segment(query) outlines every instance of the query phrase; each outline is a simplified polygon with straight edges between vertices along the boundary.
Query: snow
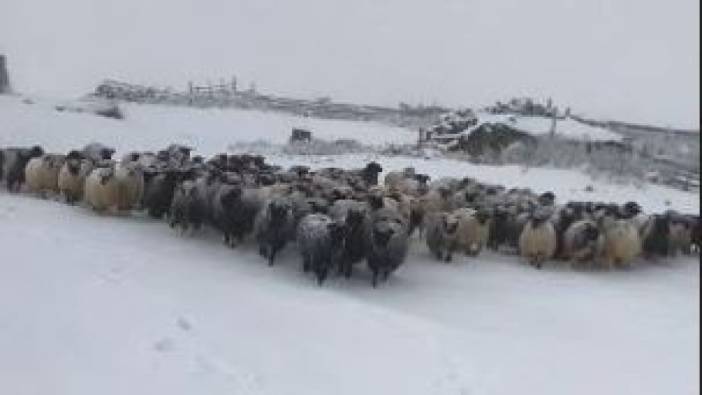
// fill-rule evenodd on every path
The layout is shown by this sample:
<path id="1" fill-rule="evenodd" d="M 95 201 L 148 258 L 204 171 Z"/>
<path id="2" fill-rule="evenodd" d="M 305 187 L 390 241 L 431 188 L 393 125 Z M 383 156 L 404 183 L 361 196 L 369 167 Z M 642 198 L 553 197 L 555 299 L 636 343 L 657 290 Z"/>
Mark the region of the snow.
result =
<path id="1" fill-rule="evenodd" d="M 158 393 L 181 394 L 511 394 L 521 392 L 544 394 L 699 394 L 699 263 L 693 258 L 638 263 L 633 269 L 609 272 L 584 272 L 548 265 L 538 272 L 513 256 L 485 252 L 473 259 L 461 257 L 449 265 L 433 261 L 422 242 L 414 240 L 407 262 L 387 283 L 374 290 L 364 267 L 351 281 L 333 277 L 321 288 L 301 271 L 296 248 L 288 246 L 273 269 L 267 266 L 251 241 L 232 251 L 211 230 L 189 237 L 178 236 L 165 223 L 136 215 L 115 217 L 98 215 L 83 207 L 74 207 L 25 195 L 11 195 L 0 190 L 0 380 L 1 394 L 91 394 Z M 27 105 L 15 97 L 0 97 L 0 145 L 43 144 L 50 150 L 65 151 L 98 140 L 124 151 L 162 148 L 172 142 L 190 143 L 206 156 L 239 142 L 285 143 L 291 127 L 305 121 L 321 137 L 356 138 L 367 144 L 411 142 L 415 134 L 381 125 L 312 120 L 272 114 L 232 110 L 203 110 L 133 105 L 125 105 L 125 122 L 84 114 L 55 112 L 49 100 Z M 470 176 L 488 182 L 553 191 L 559 198 L 616 201 L 637 200 L 649 212 L 670 208 L 699 213 L 699 195 L 647 184 L 640 188 L 591 179 L 578 170 L 524 169 L 518 166 L 480 166 L 444 158 L 385 157 L 374 154 L 302 156 L 273 153 L 267 160 L 284 165 L 360 167 L 370 160 L 380 161 L 386 172 L 412 166 L 433 176 Z M 588 183 L 594 187 L 592 194 L 583 190 Z"/>
<path id="2" fill-rule="evenodd" d="M 451 265 L 434 262 L 416 240 L 407 263 L 388 283 L 375 290 L 369 286 L 369 274 L 363 270 L 351 281 L 333 277 L 322 289 L 301 272 L 294 248 L 287 248 L 278 265 L 269 269 L 250 244 L 236 251 L 225 248 L 214 234 L 179 237 L 162 222 L 139 217 L 101 217 L 86 209 L 25 196 L 11 196 L 1 192 L 0 197 L 0 238 L 3 247 L 0 265 L 0 365 L 3 394 L 107 394 L 140 393 L 275 394 L 508 394 L 525 391 L 542 394 L 698 393 L 699 345 L 699 265 L 694 258 L 647 265 L 620 272 L 577 272 L 548 266 L 539 272 L 511 257 L 484 253 L 477 260 L 461 258 Z"/>
<path id="3" fill-rule="evenodd" d="M 536 116 L 525 116 L 510 114 L 492 114 L 484 112 L 478 112 L 479 123 L 503 123 L 533 135 L 537 136 L 550 134 L 552 125 L 552 118 Z M 570 139 L 586 141 L 621 141 L 623 137 L 619 134 L 600 127 L 588 125 L 569 118 L 557 120 L 556 127 L 556 135 Z"/>
<path id="4" fill-rule="evenodd" d="M 313 132 L 313 137 L 330 140 L 344 138 L 353 138 L 364 144 L 382 145 L 388 143 L 402 144 L 416 142 L 417 134 L 407 129 L 372 123 L 314 119 L 277 113 L 231 109 L 200 109 L 127 103 L 120 104 L 125 116 L 124 120 L 116 120 L 83 113 L 61 112 L 52 109 L 57 104 L 66 105 L 65 101 L 37 98 L 32 98 L 35 104 L 25 104 L 17 97 L 0 96 L 0 111 L 3 121 L 0 145 L 40 144 L 64 151 L 75 148 L 77 144 L 86 144 L 92 141 L 98 141 L 111 146 L 122 152 L 135 149 L 146 150 L 161 149 L 171 143 L 178 143 L 197 147 L 199 154 L 210 155 L 224 151 L 228 145 L 237 142 L 255 142 L 260 140 L 275 144 L 282 144 L 288 141 L 293 127 L 307 128 Z"/>

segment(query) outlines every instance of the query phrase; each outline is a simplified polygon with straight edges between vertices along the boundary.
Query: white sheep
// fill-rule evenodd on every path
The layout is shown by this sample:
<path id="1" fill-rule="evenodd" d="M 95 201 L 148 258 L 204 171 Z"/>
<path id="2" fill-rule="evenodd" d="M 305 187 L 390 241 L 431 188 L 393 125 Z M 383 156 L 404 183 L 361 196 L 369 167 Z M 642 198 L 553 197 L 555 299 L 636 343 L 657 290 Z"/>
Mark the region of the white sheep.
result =
<path id="1" fill-rule="evenodd" d="M 101 212 L 108 210 L 116 206 L 118 201 L 118 184 L 115 178 L 115 169 L 112 167 L 99 167 L 94 169 L 85 180 L 84 197 L 85 202 L 96 211 Z"/>
<path id="2" fill-rule="evenodd" d="M 553 225 L 548 219 L 548 215 L 537 215 L 532 216 L 523 228 L 519 238 L 519 247 L 520 255 L 528 259 L 530 264 L 540 269 L 544 261 L 552 258 L 556 252 L 557 244 L 556 232 Z"/>
<path id="3" fill-rule="evenodd" d="M 91 161 L 78 159 L 68 159 L 62 166 L 58 176 L 58 188 L 61 194 L 63 195 L 66 202 L 72 204 L 82 199 L 84 192 L 85 181 L 88 175 L 92 171 L 93 167 Z"/>
<path id="4" fill-rule="evenodd" d="M 642 247 L 642 243 L 637 226 L 629 220 L 617 219 L 606 217 L 601 220 L 600 228 L 604 237 L 604 243 L 601 255 L 602 261 L 609 269 L 616 265 L 628 265 L 641 253 Z"/>
<path id="5" fill-rule="evenodd" d="M 138 207 L 141 201 L 144 189 L 144 182 L 143 173 L 138 165 L 133 163 L 119 164 L 115 170 L 115 176 L 118 186 L 118 194 L 117 209 L 121 211 L 127 211 Z"/>
<path id="6" fill-rule="evenodd" d="M 31 159 L 27 164 L 25 171 L 25 178 L 27 187 L 30 192 L 39 193 L 43 195 L 47 193 L 58 193 L 58 176 L 65 159 L 64 155 L 48 154 L 40 157 Z"/>
<path id="7" fill-rule="evenodd" d="M 489 237 L 490 221 L 488 213 L 482 210 L 478 211 L 468 208 L 460 208 L 452 212 L 457 221 L 457 227 L 455 237 L 456 248 L 463 251 L 470 256 L 477 256 L 486 245 Z"/>

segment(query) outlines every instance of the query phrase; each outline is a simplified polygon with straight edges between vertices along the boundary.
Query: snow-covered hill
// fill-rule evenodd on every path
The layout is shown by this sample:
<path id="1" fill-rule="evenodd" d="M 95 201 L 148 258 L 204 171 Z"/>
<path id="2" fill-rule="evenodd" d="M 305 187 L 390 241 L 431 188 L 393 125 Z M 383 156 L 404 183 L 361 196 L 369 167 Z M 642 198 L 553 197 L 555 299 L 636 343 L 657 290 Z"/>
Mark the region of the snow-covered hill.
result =
<path id="1" fill-rule="evenodd" d="M 294 248 L 287 248 L 276 267 L 268 268 L 249 242 L 234 251 L 223 246 L 219 237 L 209 230 L 191 237 L 177 236 L 165 223 L 136 215 L 122 217 L 98 216 L 86 208 L 0 192 L 0 393 L 23 394 L 348 394 L 680 394 L 699 394 L 699 262 L 690 257 L 654 263 L 641 262 L 629 271 L 581 272 L 549 265 L 539 272 L 513 257 L 486 252 L 472 259 L 462 257 L 447 265 L 433 260 L 420 240 L 415 240 L 405 266 L 377 290 L 370 287 L 368 273 L 363 269 L 350 281 L 334 277 L 321 288 L 300 271 L 300 260 Z M 17 97 L 0 97 L 0 145 L 43 144 L 49 151 L 64 151 L 97 140 L 124 150 L 161 148 L 172 142 L 192 144 L 205 156 L 222 151 L 234 143 L 260 140 L 284 144 L 292 126 L 309 126 L 321 138 L 355 138 L 367 144 L 414 142 L 413 132 L 369 124 L 294 119 L 276 114 L 126 105 L 126 121 L 53 111 L 53 100 L 24 104 Z M 579 171 L 480 166 L 442 158 L 381 157 L 375 154 L 307 157 L 274 153 L 268 161 L 285 165 L 360 167 L 374 158 L 388 171 L 410 166 L 436 176 L 467 176 L 504 185 L 554 191 L 560 199 L 638 200 L 647 211 L 670 209 L 699 213 L 698 195 L 655 186 L 623 186 L 589 178 Z M 594 186 L 594 192 L 584 192 L 586 183 Z"/>
<path id="2" fill-rule="evenodd" d="M 552 124 L 552 118 L 537 116 L 527 116 L 511 114 L 491 114 L 479 111 L 478 115 L 480 123 L 502 123 L 536 136 L 547 135 L 551 132 Z M 619 134 L 600 127 L 588 125 L 574 120 L 570 118 L 558 119 L 556 123 L 555 133 L 560 137 L 570 139 L 584 141 L 621 141 L 623 136 Z"/>

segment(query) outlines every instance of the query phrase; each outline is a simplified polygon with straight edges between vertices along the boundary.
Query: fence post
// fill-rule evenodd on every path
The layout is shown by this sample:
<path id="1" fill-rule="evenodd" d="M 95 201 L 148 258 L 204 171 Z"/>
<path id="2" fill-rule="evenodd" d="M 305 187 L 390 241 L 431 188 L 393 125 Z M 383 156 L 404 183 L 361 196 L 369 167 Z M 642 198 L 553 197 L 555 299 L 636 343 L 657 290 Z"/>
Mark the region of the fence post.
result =
<path id="1" fill-rule="evenodd" d="M 10 91 L 10 84 L 9 77 L 6 64 L 6 59 L 5 55 L 0 54 L 0 94 L 9 93 Z"/>

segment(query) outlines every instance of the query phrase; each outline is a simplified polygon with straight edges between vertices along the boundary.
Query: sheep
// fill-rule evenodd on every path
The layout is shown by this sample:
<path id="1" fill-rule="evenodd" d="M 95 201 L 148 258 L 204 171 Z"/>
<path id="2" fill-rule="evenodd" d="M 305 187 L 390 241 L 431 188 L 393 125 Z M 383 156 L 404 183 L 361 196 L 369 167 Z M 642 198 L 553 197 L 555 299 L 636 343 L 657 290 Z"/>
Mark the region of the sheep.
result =
<path id="1" fill-rule="evenodd" d="M 365 168 L 358 170 L 354 170 L 349 173 L 360 176 L 367 186 L 373 186 L 378 185 L 378 176 L 383 170 L 382 166 L 376 162 L 372 161 L 367 164 Z"/>
<path id="2" fill-rule="evenodd" d="M 172 144 L 167 147 L 165 151 L 169 154 L 169 158 L 177 165 L 182 165 L 187 162 L 190 158 L 190 154 L 193 149 L 192 147 L 176 144 Z"/>
<path id="3" fill-rule="evenodd" d="M 408 240 L 408 228 L 401 215 L 393 210 L 384 208 L 373 213 L 370 232 L 370 238 L 367 259 L 367 263 L 368 267 L 372 273 L 372 285 L 376 288 L 379 278 L 386 282 L 389 274 L 395 271 L 405 260 L 408 250 L 409 245 Z"/>
<path id="4" fill-rule="evenodd" d="M 330 216 L 334 221 L 345 224 L 344 243 L 338 261 L 338 271 L 344 275 L 347 279 L 352 276 L 353 266 L 365 258 L 368 245 L 370 230 L 370 219 L 368 215 L 368 207 L 366 204 L 352 200 L 336 200 L 329 210 Z"/>
<path id="5" fill-rule="evenodd" d="M 553 225 L 549 220 L 549 214 L 540 209 L 531 214 L 519 237 L 519 251 L 521 256 L 527 258 L 530 264 L 538 269 L 542 267 L 543 262 L 553 257 L 556 251 L 557 243 L 555 230 Z"/>
<path id="6" fill-rule="evenodd" d="M 452 210 L 452 205 L 450 200 L 451 194 L 451 190 L 446 187 L 442 186 L 435 189 L 432 189 L 419 199 L 424 215 L 428 215 L 429 213 L 447 211 Z"/>
<path id="7" fill-rule="evenodd" d="M 670 249 L 670 218 L 666 215 L 654 214 L 647 217 L 638 227 L 640 237 L 642 241 L 642 250 L 646 258 L 652 258 L 656 256 L 668 256 Z"/>
<path id="8" fill-rule="evenodd" d="M 642 209 L 640 205 L 636 202 L 632 201 L 629 201 L 620 207 L 620 211 L 619 218 L 624 219 L 629 219 L 634 218 L 642 213 Z"/>
<path id="9" fill-rule="evenodd" d="M 632 222 L 628 220 L 612 218 L 608 216 L 600 219 L 600 228 L 603 234 L 604 242 L 601 254 L 602 262 L 610 269 L 615 265 L 630 265 L 633 260 L 640 254 L 642 247 L 641 240 L 637 228 Z"/>
<path id="10" fill-rule="evenodd" d="M 127 211 L 136 208 L 140 206 L 144 188 L 144 182 L 143 173 L 141 169 L 137 164 L 131 163 L 116 165 L 114 176 L 118 186 L 118 192 L 116 206 L 119 211 Z"/>
<path id="11" fill-rule="evenodd" d="M 590 220 L 584 219 L 572 223 L 566 231 L 563 237 L 563 257 L 571 261 L 571 266 L 575 266 L 589 261 L 592 262 L 600 256 L 604 247 L 604 237 L 595 222 Z"/>
<path id="12" fill-rule="evenodd" d="M 236 242 L 241 243 L 244 237 L 252 231 L 255 216 L 260 207 L 257 197 L 251 200 L 249 196 L 242 198 L 245 190 L 240 185 L 234 185 L 222 184 L 218 189 L 214 196 L 212 207 L 213 212 L 212 219 L 216 228 L 223 232 L 225 244 L 234 247 Z"/>
<path id="13" fill-rule="evenodd" d="M 554 193 L 550 191 L 548 191 L 538 196 L 537 200 L 540 206 L 552 206 L 555 204 L 555 200 L 556 198 Z"/>
<path id="14" fill-rule="evenodd" d="M 299 224 L 302 219 L 309 214 L 318 213 L 326 214 L 330 205 L 324 198 L 307 197 L 300 192 L 296 192 L 290 195 L 290 201 L 291 199 L 295 228 Z"/>
<path id="15" fill-rule="evenodd" d="M 194 230 L 198 230 L 206 220 L 207 213 L 205 210 L 205 206 L 199 193 L 196 181 L 192 180 L 186 180 L 176 186 L 170 208 L 169 213 L 169 226 L 172 228 L 180 227 L 181 235 L 190 229 Z"/>
<path id="16" fill-rule="evenodd" d="M 578 212 L 567 206 L 563 207 L 559 207 L 554 213 L 551 218 L 557 237 L 557 248 L 554 257 L 560 259 L 567 259 L 565 252 L 565 233 L 573 223 L 581 219 L 579 216 Z"/>
<path id="17" fill-rule="evenodd" d="M 58 188 L 64 199 L 69 204 L 74 204 L 83 198 L 85 180 L 93 168 L 92 162 L 83 158 L 83 155 L 77 151 L 72 151 L 66 156 L 66 160 L 61 168 L 58 175 Z"/>
<path id="18" fill-rule="evenodd" d="M 494 208 L 492 222 L 489 231 L 487 247 L 494 251 L 498 250 L 500 246 L 507 244 L 509 239 L 509 225 L 511 214 L 508 208 L 500 205 L 499 205 Z"/>
<path id="19" fill-rule="evenodd" d="M 450 198 L 450 205 L 453 210 L 462 208 L 471 207 L 477 204 L 481 197 L 481 193 L 477 187 L 468 187 L 455 192 L 454 192 Z"/>
<path id="20" fill-rule="evenodd" d="M 691 229 L 691 250 L 693 249 L 699 253 L 702 246 L 702 222 L 699 215 L 688 215 L 687 217 L 689 225 Z"/>
<path id="21" fill-rule="evenodd" d="M 442 260 L 449 263 L 452 259 L 452 255 L 456 246 L 456 235 L 458 227 L 458 219 L 454 215 L 447 213 L 431 213 L 427 219 L 426 224 L 426 243 L 430 251 L 435 255 L 438 260 Z"/>
<path id="22" fill-rule="evenodd" d="M 315 213 L 309 214 L 302 219 L 297 229 L 297 244 L 300 252 L 303 258 L 303 271 L 307 272 L 312 269 L 317 278 L 317 283 L 321 286 L 327 277 L 328 273 L 337 262 L 343 248 L 345 228 L 344 224 L 333 220 L 328 216 L 324 214 Z"/>
<path id="23" fill-rule="evenodd" d="M 686 254 L 686 255 L 690 253 L 690 249 L 692 242 L 692 234 L 688 223 L 684 221 L 672 221 L 670 227 L 669 244 L 670 242 L 669 252 L 671 256 L 676 257 L 679 252 Z"/>
<path id="24" fill-rule="evenodd" d="M 410 211 L 410 222 L 412 231 L 418 227 L 420 238 L 422 235 L 425 227 L 424 220 L 431 213 L 451 211 L 451 200 L 450 202 L 451 190 L 447 187 L 442 185 L 434 189 L 430 189 L 427 193 L 417 199 L 416 204 L 411 204 Z"/>
<path id="25" fill-rule="evenodd" d="M 687 255 L 691 253 L 694 222 L 689 217 L 674 211 L 669 211 L 665 213 L 669 219 L 669 254 L 674 257 L 680 252 L 681 252 Z"/>
<path id="26" fill-rule="evenodd" d="M 457 218 L 457 228 L 455 232 L 455 242 L 456 248 L 462 250 L 468 255 L 473 256 L 477 256 L 488 242 L 490 223 L 490 214 L 486 209 L 481 209 L 477 211 L 467 208 L 464 208 L 453 211 L 453 215 Z"/>
<path id="27" fill-rule="evenodd" d="M 268 201 L 256 217 L 254 227 L 255 237 L 259 246 L 259 254 L 268 260 L 268 265 L 272 266 L 278 252 L 284 248 L 288 241 L 294 237 L 294 219 L 291 204 L 287 198 L 273 198 Z"/>
<path id="28" fill-rule="evenodd" d="M 25 169 L 25 178 L 28 190 L 31 192 L 38 193 L 45 197 L 47 193 L 59 193 L 58 182 L 58 176 L 61 168 L 65 160 L 65 156 L 57 154 L 48 154 L 40 157 L 34 158 L 29 161 Z"/>
<path id="29" fill-rule="evenodd" d="M 13 147 L 7 148 L 3 150 L 3 158 L 2 177 L 6 182 L 6 187 L 9 192 L 19 192 L 22 186 L 25 182 L 25 169 L 29 161 L 40 156 L 44 155 L 44 151 L 39 145 L 27 148 Z"/>
<path id="30" fill-rule="evenodd" d="M 390 204 L 395 207 L 405 219 L 408 223 L 410 221 L 412 208 L 413 205 L 411 200 L 414 200 L 403 193 L 398 191 L 392 191 L 388 193 L 385 196 L 395 202 Z"/>
<path id="31" fill-rule="evenodd" d="M 142 207 L 146 209 L 149 216 L 160 219 L 169 212 L 174 195 L 176 187 L 179 183 L 193 176 L 193 169 L 168 169 L 164 171 L 145 170 L 144 175 L 144 191 L 142 199 Z"/>
<path id="32" fill-rule="evenodd" d="M 85 158 L 92 161 L 96 163 L 107 160 L 111 160 L 112 157 L 115 152 L 115 148 L 108 147 L 100 143 L 90 143 L 83 148 L 81 152 Z"/>
<path id="33" fill-rule="evenodd" d="M 417 197 L 422 195 L 428 191 L 427 183 L 431 177 L 423 174 L 417 174 L 413 168 L 409 167 L 400 172 L 390 172 L 385 176 L 384 183 L 385 188 L 390 191 L 397 191 L 404 194 Z"/>
<path id="34" fill-rule="evenodd" d="M 84 199 L 89 206 L 94 210 L 98 212 L 103 212 L 117 205 L 118 185 L 115 175 L 115 169 L 111 166 L 106 167 L 98 167 L 92 170 L 85 181 L 84 194 Z"/>

